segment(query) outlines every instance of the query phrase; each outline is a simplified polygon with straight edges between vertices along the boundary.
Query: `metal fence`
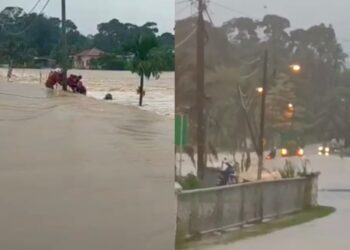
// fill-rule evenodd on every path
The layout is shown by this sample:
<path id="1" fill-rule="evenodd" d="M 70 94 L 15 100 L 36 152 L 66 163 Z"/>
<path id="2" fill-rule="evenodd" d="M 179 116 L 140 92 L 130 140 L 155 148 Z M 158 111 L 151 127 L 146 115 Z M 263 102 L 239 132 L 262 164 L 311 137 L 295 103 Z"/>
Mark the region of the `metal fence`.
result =
<path id="1" fill-rule="evenodd" d="M 178 232 L 192 235 L 198 233 L 203 233 L 238 226 L 268 218 L 274 217 L 299 211 L 309 206 L 312 206 L 316 196 L 317 201 L 317 192 L 313 188 L 317 182 L 317 175 L 313 177 L 303 178 L 288 179 L 240 184 L 238 185 L 211 188 L 189 191 L 184 191 L 178 194 L 178 204 L 177 227 Z"/>

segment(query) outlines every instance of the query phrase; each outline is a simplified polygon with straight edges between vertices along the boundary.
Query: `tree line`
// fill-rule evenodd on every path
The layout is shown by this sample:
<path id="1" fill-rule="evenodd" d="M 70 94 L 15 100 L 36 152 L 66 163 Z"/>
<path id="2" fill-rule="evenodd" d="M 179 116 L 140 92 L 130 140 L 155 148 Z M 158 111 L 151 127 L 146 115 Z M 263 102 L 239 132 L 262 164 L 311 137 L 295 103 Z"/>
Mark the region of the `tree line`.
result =
<path id="1" fill-rule="evenodd" d="M 252 133 L 258 135 L 258 117 L 260 110 L 260 96 L 257 90 L 262 85 L 263 55 L 265 50 L 269 51 L 267 104 L 266 113 L 266 140 L 268 145 L 277 145 L 280 137 L 289 136 L 296 138 L 301 138 L 305 142 L 326 141 L 332 138 L 345 138 L 347 146 L 350 146 L 349 116 L 350 92 L 350 70 L 346 68 L 345 61 L 347 57 L 338 41 L 333 27 L 322 23 L 305 29 L 292 29 L 289 19 L 276 15 L 267 15 L 260 20 L 255 20 L 247 17 L 233 18 L 219 27 L 206 22 L 205 73 L 205 80 L 206 98 L 205 111 L 207 119 L 208 152 L 215 156 L 217 149 L 231 151 L 243 150 L 247 148 L 246 140 Z M 196 18 L 191 17 L 186 19 L 177 21 L 175 29 L 177 40 L 184 41 L 181 46 L 176 49 L 176 79 L 175 90 L 176 112 L 188 114 L 190 119 L 191 139 L 191 144 L 196 145 L 196 61 L 196 35 L 188 37 L 196 26 Z M 297 74 L 292 72 L 290 67 L 293 63 L 301 66 L 301 71 Z M 252 126 L 247 126 L 246 119 L 247 112 Z"/>
<path id="2" fill-rule="evenodd" d="M 120 70 L 129 70 L 132 66 L 128 56 L 133 53 L 128 46 L 131 44 L 135 44 L 141 35 L 151 37 L 156 43 L 153 47 L 156 52 L 161 58 L 162 62 L 159 66 L 159 70 L 164 71 L 170 71 L 174 70 L 174 35 L 170 33 L 159 34 L 156 22 L 147 22 L 143 25 L 139 26 L 134 24 L 121 22 L 115 18 L 107 22 L 99 24 L 97 27 L 98 32 L 93 35 L 83 35 L 73 21 L 67 20 L 67 30 L 68 52 L 72 62 L 72 57 L 76 54 L 86 49 L 95 48 L 101 49 L 106 55 L 91 64 L 97 69 Z M 21 7 L 7 7 L 0 12 L 0 64 L 12 64 L 18 67 L 39 67 L 44 59 L 53 59 L 59 64 L 61 60 L 60 46 L 61 38 L 60 28 L 61 22 L 59 18 L 45 16 L 44 14 L 38 13 L 26 13 Z"/>

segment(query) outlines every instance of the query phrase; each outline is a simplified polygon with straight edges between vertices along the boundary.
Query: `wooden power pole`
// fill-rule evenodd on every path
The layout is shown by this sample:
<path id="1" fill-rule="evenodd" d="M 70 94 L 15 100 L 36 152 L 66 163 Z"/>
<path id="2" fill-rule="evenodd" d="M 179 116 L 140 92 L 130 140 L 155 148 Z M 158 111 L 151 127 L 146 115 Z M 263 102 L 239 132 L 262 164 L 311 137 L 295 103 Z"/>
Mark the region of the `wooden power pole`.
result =
<path id="1" fill-rule="evenodd" d="M 66 91 L 67 89 L 67 60 L 68 54 L 67 49 L 67 45 L 66 26 L 66 0 L 62 0 L 62 28 L 61 33 L 62 31 L 61 44 L 62 61 L 63 79 L 63 90 Z"/>
<path id="2" fill-rule="evenodd" d="M 206 166 L 206 158 L 205 154 L 206 150 L 206 130 L 205 107 L 205 101 L 204 72 L 204 66 L 205 68 L 204 59 L 204 43 L 205 25 L 203 16 L 203 12 L 205 11 L 206 7 L 204 1 L 206 0 L 198 0 L 198 10 L 197 33 L 197 113 L 197 165 L 198 177 L 203 180 L 204 176 L 204 170 Z"/>

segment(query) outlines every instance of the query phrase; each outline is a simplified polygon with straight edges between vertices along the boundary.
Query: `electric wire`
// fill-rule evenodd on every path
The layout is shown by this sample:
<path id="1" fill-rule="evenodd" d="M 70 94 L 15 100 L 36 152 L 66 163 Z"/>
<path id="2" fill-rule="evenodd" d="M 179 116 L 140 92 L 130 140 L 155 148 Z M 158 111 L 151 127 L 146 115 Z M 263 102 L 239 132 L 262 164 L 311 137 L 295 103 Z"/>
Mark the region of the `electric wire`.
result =
<path id="1" fill-rule="evenodd" d="M 39 16 L 42 15 L 46 8 L 50 2 L 50 0 L 47 0 L 46 2 L 39 13 L 28 26 L 21 31 L 16 32 L 12 32 L 7 29 L 3 23 L 2 26 L 3 31 L 4 31 L 8 34 L 14 36 L 18 36 L 26 32 L 36 21 Z"/>

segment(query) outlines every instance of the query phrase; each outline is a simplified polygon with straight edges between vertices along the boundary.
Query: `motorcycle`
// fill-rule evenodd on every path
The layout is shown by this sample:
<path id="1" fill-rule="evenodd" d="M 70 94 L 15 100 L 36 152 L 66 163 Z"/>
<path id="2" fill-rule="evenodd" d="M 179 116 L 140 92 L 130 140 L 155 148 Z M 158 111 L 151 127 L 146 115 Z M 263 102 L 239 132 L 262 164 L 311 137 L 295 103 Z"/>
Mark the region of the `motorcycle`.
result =
<path id="1" fill-rule="evenodd" d="M 225 164 L 227 167 L 219 173 L 218 179 L 217 186 L 231 185 L 239 183 L 238 182 L 238 178 L 236 174 L 237 165 L 233 166 L 230 164 L 226 162 Z"/>
<path id="2" fill-rule="evenodd" d="M 276 156 L 277 149 L 275 148 L 274 147 L 266 157 L 265 159 L 267 160 L 271 160 L 275 158 Z"/>

